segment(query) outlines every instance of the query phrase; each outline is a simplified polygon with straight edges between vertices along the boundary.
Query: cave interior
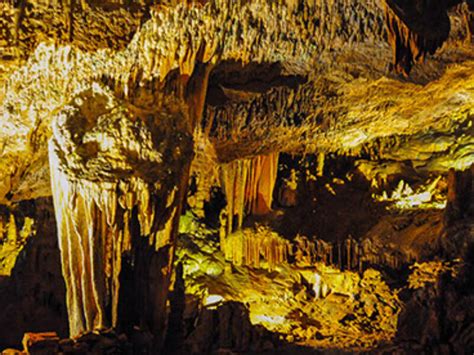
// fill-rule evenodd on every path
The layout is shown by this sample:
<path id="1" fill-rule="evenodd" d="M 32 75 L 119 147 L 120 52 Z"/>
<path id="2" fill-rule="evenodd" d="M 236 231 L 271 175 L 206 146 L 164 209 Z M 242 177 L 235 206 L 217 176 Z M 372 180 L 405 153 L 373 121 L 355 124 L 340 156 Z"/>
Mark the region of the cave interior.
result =
<path id="1" fill-rule="evenodd" d="M 474 1 L 468 0 L 7 0 L 0 2 L 0 353 L 5 354 L 306 354 L 474 354 Z"/>

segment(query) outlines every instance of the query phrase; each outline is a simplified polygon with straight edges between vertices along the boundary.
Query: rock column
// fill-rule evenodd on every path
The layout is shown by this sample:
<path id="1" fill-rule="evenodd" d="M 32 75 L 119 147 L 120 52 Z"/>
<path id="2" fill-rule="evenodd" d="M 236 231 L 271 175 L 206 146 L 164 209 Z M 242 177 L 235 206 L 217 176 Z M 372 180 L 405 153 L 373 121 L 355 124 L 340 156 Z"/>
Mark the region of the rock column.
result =
<path id="1" fill-rule="evenodd" d="M 49 144 L 49 155 L 52 186 L 61 255 L 62 268 L 67 290 L 67 302 L 70 332 L 72 337 L 91 331 L 98 331 L 111 327 L 137 327 L 154 335 L 155 353 L 159 350 L 166 320 L 166 303 L 182 201 L 187 185 L 190 164 L 192 157 L 192 134 L 187 111 L 179 106 L 169 104 L 165 107 L 140 107 L 128 101 L 119 99 L 107 88 L 95 84 L 75 98 L 59 112 L 53 123 L 53 136 Z"/>

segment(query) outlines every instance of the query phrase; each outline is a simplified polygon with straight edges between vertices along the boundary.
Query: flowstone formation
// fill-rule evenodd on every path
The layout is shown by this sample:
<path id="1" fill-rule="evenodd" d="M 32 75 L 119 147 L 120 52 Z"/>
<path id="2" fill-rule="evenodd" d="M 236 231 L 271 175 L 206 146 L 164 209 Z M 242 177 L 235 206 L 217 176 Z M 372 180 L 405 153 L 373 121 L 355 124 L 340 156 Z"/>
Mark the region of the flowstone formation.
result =
<path id="1" fill-rule="evenodd" d="M 66 283 L 70 333 L 73 337 L 85 332 L 116 327 L 126 321 L 157 334 L 161 332 L 164 325 L 166 298 L 173 257 L 174 244 L 189 163 L 184 157 L 192 156 L 192 135 L 187 129 L 187 114 L 177 107 L 168 111 L 162 107 L 140 107 L 116 98 L 110 90 L 93 84 L 89 89 L 79 94 L 57 114 L 53 122 L 53 136 L 50 142 L 49 153 L 53 192 L 62 260 L 63 275 Z M 129 273 L 130 280 L 121 281 L 124 273 Z M 127 309 L 120 309 L 120 302 L 127 302 Z"/>
<path id="2" fill-rule="evenodd" d="M 242 227 L 243 220 L 246 215 L 263 215 L 268 214 L 271 210 L 274 186 L 276 181 L 278 165 L 278 153 L 265 156 L 258 156 L 252 159 L 239 160 L 221 166 L 221 183 L 228 202 L 227 207 L 227 234 Z"/>

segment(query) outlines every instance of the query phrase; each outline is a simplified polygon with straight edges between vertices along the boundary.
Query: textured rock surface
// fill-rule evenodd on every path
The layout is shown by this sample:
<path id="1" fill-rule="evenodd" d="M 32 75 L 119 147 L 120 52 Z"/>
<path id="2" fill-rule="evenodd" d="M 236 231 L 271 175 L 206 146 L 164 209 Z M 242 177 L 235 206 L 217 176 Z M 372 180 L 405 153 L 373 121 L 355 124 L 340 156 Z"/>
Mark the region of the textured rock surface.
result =
<path id="1" fill-rule="evenodd" d="M 53 193 L 62 260 L 63 273 L 66 284 L 70 331 L 72 337 L 86 332 L 116 327 L 125 319 L 157 335 L 162 331 L 165 319 L 165 305 L 172 260 L 174 242 L 184 188 L 182 181 L 188 181 L 187 173 L 192 155 L 192 138 L 188 130 L 187 114 L 176 107 L 141 107 L 116 99 L 109 90 L 94 85 L 79 94 L 57 114 L 53 122 L 53 133 L 49 153 Z M 119 301 L 131 303 L 125 316 L 119 309 Z M 129 271 L 134 276 L 121 285 L 120 278 Z M 132 294 L 131 299 L 125 301 L 126 294 Z"/>
<path id="2" fill-rule="evenodd" d="M 198 62 L 216 64 L 210 79 L 211 87 L 205 117 L 205 131 L 210 133 L 219 160 L 227 161 L 279 150 L 294 152 L 338 151 L 358 155 L 374 150 L 377 157 L 400 159 L 387 149 L 394 145 L 429 169 L 445 169 L 450 164 L 439 157 L 454 155 L 454 159 L 471 156 L 470 141 L 472 123 L 472 46 L 450 45 L 427 63 L 413 70 L 413 84 L 384 78 L 384 63 L 390 62 L 390 51 L 384 40 L 385 31 L 383 6 L 376 2 L 339 1 L 330 6 L 324 2 L 307 3 L 300 5 L 268 3 L 263 0 L 240 5 L 234 2 L 220 1 L 202 6 L 185 6 L 155 11 L 125 50 L 116 52 L 110 50 L 84 53 L 74 47 L 40 47 L 20 69 L 8 76 L 1 91 L 2 103 L 1 140 L 4 144 L 1 153 L 2 168 L 0 195 L 3 202 L 50 195 L 46 154 L 46 146 L 52 114 L 92 81 L 103 77 L 119 91 L 129 93 L 141 82 L 157 79 L 163 82 L 154 88 L 158 92 L 180 85 L 174 70 L 186 76 L 200 70 Z M 257 63 L 280 63 L 276 73 L 263 69 L 270 76 L 262 81 L 253 66 Z M 453 33 L 457 34 L 463 27 L 458 15 L 453 14 Z M 295 87 L 288 78 L 296 75 L 308 81 Z M 414 110 L 413 101 L 427 100 L 418 110 Z M 244 72 L 239 82 L 232 73 Z M 218 107 L 212 97 L 221 97 Z M 427 86 L 421 84 L 440 78 Z"/>
<path id="3" fill-rule="evenodd" d="M 395 336 L 397 316 L 401 307 L 395 292 L 388 287 L 378 271 L 369 268 L 363 274 L 347 271 L 342 271 L 325 265 L 320 261 L 301 266 L 280 261 L 273 265 L 271 260 L 264 260 L 259 264 L 254 264 L 249 267 L 234 265 L 229 267 L 222 252 L 218 251 L 218 245 L 210 239 L 210 231 L 196 221 L 186 224 L 186 235 L 182 235 L 178 241 L 177 256 L 179 261 L 183 263 L 187 298 L 200 298 L 203 305 L 198 325 L 186 341 L 195 346 L 210 346 L 212 335 L 207 328 L 217 328 L 217 319 L 221 320 L 217 336 L 224 344 L 235 336 L 244 338 L 249 336 L 246 329 L 242 327 L 242 333 L 229 329 L 233 323 L 232 317 L 233 301 L 245 304 L 252 324 L 262 326 L 275 333 L 280 334 L 289 342 L 319 348 L 338 348 L 342 343 L 346 349 L 368 349 L 382 342 L 391 340 Z M 211 311 L 203 307 L 213 308 L 212 304 L 206 305 L 211 296 L 220 296 L 221 302 L 230 302 L 229 306 L 219 308 L 219 302 L 213 306 L 218 308 L 218 317 L 213 316 Z M 255 234 L 256 239 L 264 233 L 246 232 Z M 227 307 L 227 321 L 221 319 L 224 315 Z M 229 332 L 226 338 L 222 337 L 224 332 Z M 209 325 L 200 327 L 201 322 Z M 252 341 L 251 346 L 256 344 Z"/>

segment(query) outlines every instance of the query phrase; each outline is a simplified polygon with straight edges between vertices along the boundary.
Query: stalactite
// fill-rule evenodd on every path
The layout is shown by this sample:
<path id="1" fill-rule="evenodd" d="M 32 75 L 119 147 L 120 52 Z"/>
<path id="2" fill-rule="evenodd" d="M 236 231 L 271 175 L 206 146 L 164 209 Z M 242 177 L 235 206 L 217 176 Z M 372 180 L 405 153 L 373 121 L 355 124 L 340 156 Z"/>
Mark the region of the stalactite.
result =
<path id="1" fill-rule="evenodd" d="M 450 22 L 446 10 L 462 1 L 443 2 L 439 3 L 435 2 L 403 2 L 396 0 L 386 0 L 385 7 L 386 22 L 388 35 L 388 39 L 393 51 L 393 60 L 392 65 L 395 72 L 408 76 L 413 64 L 423 62 L 427 54 L 434 54 L 437 49 L 447 40 L 450 30 Z"/>
<path id="2" fill-rule="evenodd" d="M 319 153 L 317 157 L 317 166 L 316 175 L 320 177 L 324 175 L 324 171 L 325 155 L 324 153 Z"/>
<path id="3" fill-rule="evenodd" d="M 241 228 L 245 215 L 263 215 L 270 212 L 273 199 L 273 192 L 276 181 L 279 153 L 273 153 L 265 156 L 261 156 L 251 159 L 238 160 L 221 166 L 221 183 L 227 199 L 227 232 L 230 233 L 234 230 L 234 218 L 236 218 L 236 229 Z"/>
<path id="4" fill-rule="evenodd" d="M 244 265 L 259 268 L 262 261 L 266 261 L 269 271 L 274 270 L 277 265 L 287 261 L 290 249 L 290 243 L 283 238 L 279 237 L 276 233 L 264 228 L 258 228 L 256 231 L 248 229 L 235 232 L 226 238 L 226 244 L 225 253 L 226 259 L 231 261 L 236 265 Z"/>
<path id="5" fill-rule="evenodd" d="M 27 2 L 26 0 L 18 0 L 20 1 L 15 1 L 16 4 L 15 9 L 15 20 L 14 18 L 15 23 L 14 28 L 14 45 L 17 46 L 19 45 L 20 35 L 21 28 L 23 19 L 25 15 L 26 6 Z"/>
<path id="6" fill-rule="evenodd" d="M 76 0 L 65 0 L 63 5 L 65 9 L 64 14 L 65 18 L 66 30 L 68 37 L 68 42 L 72 42 L 73 38 L 74 28 L 74 18 L 75 6 Z"/>

